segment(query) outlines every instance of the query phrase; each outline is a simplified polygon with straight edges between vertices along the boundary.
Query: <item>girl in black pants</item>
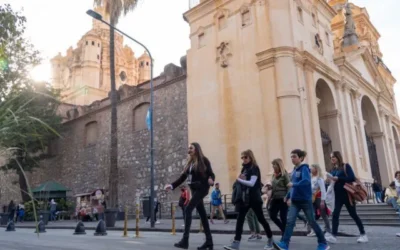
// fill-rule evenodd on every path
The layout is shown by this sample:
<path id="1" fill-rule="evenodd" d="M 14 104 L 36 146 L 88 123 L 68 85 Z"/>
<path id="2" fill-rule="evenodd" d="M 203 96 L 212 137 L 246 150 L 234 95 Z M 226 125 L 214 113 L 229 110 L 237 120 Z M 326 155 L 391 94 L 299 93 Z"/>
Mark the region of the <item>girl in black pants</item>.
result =
<path id="1" fill-rule="evenodd" d="M 365 233 L 364 227 L 361 220 L 357 214 L 356 209 L 356 205 L 354 201 L 350 202 L 351 197 L 348 194 L 344 187 L 345 184 L 354 182 L 356 179 L 353 171 L 350 165 L 343 162 L 342 154 L 338 151 L 334 151 L 331 155 L 331 161 L 334 166 L 334 168 L 328 178 L 335 182 L 334 186 L 335 196 L 335 206 L 333 214 L 332 223 L 332 236 L 327 236 L 326 240 L 332 243 L 336 243 L 337 241 L 336 237 L 338 232 L 340 213 L 344 204 L 350 215 L 357 225 L 360 232 L 360 236 L 357 241 L 359 243 L 365 243 L 369 241 Z"/>
<path id="2" fill-rule="evenodd" d="M 236 234 L 233 242 L 228 246 L 224 246 L 225 249 L 232 250 L 238 250 L 240 245 L 241 237 L 243 229 L 243 226 L 247 212 L 251 208 L 256 215 L 258 220 L 263 226 L 268 238 L 268 242 L 264 250 L 273 249 L 272 242 L 273 244 L 272 233 L 269 225 L 264 216 L 262 207 L 263 203 L 261 196 L 261 176 L 260 171 L 253 153 L 251 150 L 247 150 L 242 153 L 241 158 L 243 162 L 242 167 L 241 174 L 237 180 L 240 184 L 242 186 L 241 191 L 248 195 L 248 199 L 244 202 L 242 201 L 239 208 L 239 213 L 236 226 Z"/>
<path id="3" fill-rule="evenodd" d="M 274 172 L 271 183 L 272 183 L 272 195 L 270 203 L 269 214 L 271 219 L 278 227 L 283 234 L 286 226 L 288 207 L 285 198 L 289 190 L 287 186 L 290 182 L 289 176 L 284 166 L 282 159 L 279 158 L 272 161 Z M 280 221 L 277 216 L 279 211 L 280 217 Z"/>
<path id="4" fill-rule="evenodd" d="M 177 188 L 186 180 L 189 187 L 191 188 L 192 196 L 185 209 L 185 226 L 182 240 L 174 245 L 176 248 L 188 249 L 189 245 L 189 235 L 192 219 L 192 211 L 196 208 L 200 216 L 206 237 L 206 241 L 202 246 L 198 247 L 198 250 L 213 250 L 213 242 L 205 208 L 204 206 L 203 199 L 208 195 L 210 186 L 214 184 L 215 177 L 209 161 L 203 154 L 200 145 L 197 143 L 193 143 L 189 145 L 188 156 L 188 160 L 185 168 L 181 176 L 173 183 L 165 187 L 166 191 Z"/>

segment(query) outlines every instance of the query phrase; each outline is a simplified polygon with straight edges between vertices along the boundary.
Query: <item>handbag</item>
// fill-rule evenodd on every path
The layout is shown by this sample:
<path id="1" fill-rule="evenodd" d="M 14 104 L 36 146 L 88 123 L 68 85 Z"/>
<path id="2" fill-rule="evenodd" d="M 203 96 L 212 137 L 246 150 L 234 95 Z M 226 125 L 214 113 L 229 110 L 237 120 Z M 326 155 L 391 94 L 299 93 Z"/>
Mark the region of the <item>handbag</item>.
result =
<path id="1" fill-rule="evenodd" d="M 353 205 L 354 205 L 354 200 L 360 202 L 365 201 L 368 195 L 367 189 L 363 183 L 357 178 L 355 178 L 355 181 L 351 183 L 345 183 L 344 188 L 347 192 L 349 197 L 350 204 Z M 344 169 L 345 174 L 347 177 L 347 167 L 346 169 L 347 164 L 345 164 Z"/>

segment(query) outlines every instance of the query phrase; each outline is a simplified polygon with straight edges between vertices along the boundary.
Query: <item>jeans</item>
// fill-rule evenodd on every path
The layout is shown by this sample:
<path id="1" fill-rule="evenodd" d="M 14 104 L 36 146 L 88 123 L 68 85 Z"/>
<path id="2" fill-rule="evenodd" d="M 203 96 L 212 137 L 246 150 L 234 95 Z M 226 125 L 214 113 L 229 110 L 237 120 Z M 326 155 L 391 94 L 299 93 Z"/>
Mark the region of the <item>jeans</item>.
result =
<path id="1" fill-rule="evenodd" d="M 55 221 L 56 219 L 56 210 L 52 210 L 54 211 L 50 211 L 50 221 Z"/>
<path id="2" fill-rule="evenodd" d="M 364 227 L 361 220 L 357 214 L 356 209 L 356 204 L 351 205 L 347 194 L 346 192 L 343 196 L 339 193 L 335 194 L 335 206 L 333 214 L 332 223 L 332 235 L 337 236 L 339 224 L 339 221 L 340 213 L 342 209 L 343 205 L 345 205 L 347 210 L 348 210 L 349 214 L 356 224 L 357 225 L 361 235 L 364 235 L 365 233 Z"/>
<path id="3" fill-rule="evenodd" d="M 192 221 L 192 214 L 194 209 L 196 208 L 200 217 L 201 221 L 207 241 L 212 241 L 212 237 L 206 212 L 204 205 L 203 199 L 207 196 L 209 190 L 207 189 L 193 189 L 191 191 L 192 193 L 192 197 L 185 209 L 184 215 L 185 217 L 185 225 L 183 237 L 186 240 L 188 240 Z"/>
<path id="4" fill-rule="evenodd" d="M 262 224 L 263 227 L 266 233 L 268 238 L 272 238 L 272 232 L 268 223 L 265 218 L 263 213 L 262 202 L 254 201 L 255 202 L 250 201 L 249 205 L 245 206 L 245 205 L 240 206 L 239 211 L 239 213 L 236 225 L 236 232 L 234 240 L 236 241 L 240 241 L 241 239 L 242 234 L 243 230 L 243 226 L 245 219 L 246 216 L 250 208 L 252 209 L 255 214 L 257 218 L 259 223 Z"/>
<path id="5" fill-rule="evenodd" d="M 261 231 L 260 230 L 259 221 L 258 223 L 257 217 L 253 210 L 251 209 L 250 208 L 246 216 L 246 217 L 248 224 L 249 227 L 251 232 L 253 233 L 260 234 Z"/>
<path id="6" fill-rule="evenodd" d="M 320 198 L 316 198 L 313 204 L 314 206 L 314 212 L 316 212 L 318 208 L 319 209 L 321 217 L 323 218 L 325 225 L 325 231 L 329 233 L 331 233 L 331 229 L 329 219 L 327 213 L 327 209 L 325 204 L 325 209 L 321 209 L 320 206 L 321 202 L 322 202 Z M 308 231 L 311 232 L 311 227 L 312 226 L 308 225 Z"/>
<path id="7" fill-rule="evenodd" d="M 314 213 L 313 205 L 311 200 L 309 201 L 298 201 L 292 200 L 288 215 L 288 221 L 286 227 L 285 232 L 282 238 L 282 242 L 287 243 L 285 244 L 289 245 L 290 239 L 293 233 L 294 227 L 295 227 L 296 219 L 301 209 L 304 213 L 309 224 L 316 234 L 318 241 L 319 244 L 327 244 L 323 233 L 321 229 L 315 220 Z"/>
<path id="8" fill-rule="evenodd" d="M 392 206 L 395 210 L 398 210 L 399 209 L 399 205 L 397 203 L 397 199 L 392 197 L 392 198 L 387 199 L 387 204 Z"/>
<path id="9" fill-rule="evenodd" d="M 375 198 L 377 203 L 383 202 L 381 200 L 382 193 L 380 192 L 375 192 Z"/>
<path id="10" fill-rule="evenodd" d="M 286 227 L 287 219 L 288 207 L 286 203 L 283 199 L 272 199 L 270 204 L 269 213 L 271 219 L 278 227 L 281 231 L 283 234 L 284 232 Z M 278 219 L 277 215 L 279 211 L 280 219 Z"/>

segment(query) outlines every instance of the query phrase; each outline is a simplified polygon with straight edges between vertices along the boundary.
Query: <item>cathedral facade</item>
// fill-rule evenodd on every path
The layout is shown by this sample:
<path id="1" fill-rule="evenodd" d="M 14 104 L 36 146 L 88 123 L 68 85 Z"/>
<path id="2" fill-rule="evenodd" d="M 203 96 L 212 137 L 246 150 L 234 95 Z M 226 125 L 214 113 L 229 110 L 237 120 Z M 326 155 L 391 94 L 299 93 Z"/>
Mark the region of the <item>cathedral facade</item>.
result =
<path id="1" fill-rule="evenodd" d="M 57 88 L 61 89 L 62 101 L 74 105 L 88 105 L 95 101 L 103 99 L 107 97 L 110 90 L 110 68 L 109 27 L 96 20 L 93 20 L 93 27 L 79 41 L 75 50 L 71 47 L 67 50 L 66 55 L 62 57 L 61 53 L 51 59 L 52 71 L 52 84 Z M 135 86 L 150 79 L 150 58 L 148 54 L 144 52 L 138 59 L 130 47 L 123 44 L 123 36 L 117 32 L 115 34 L 115 52 L 116 86 L 117 89 L 124 84 Z M 102 8 L 97 8 L 96 11 L 102 14 L 103 18 L 108 18 Z"/>
<path id="2" fill-rule="evenodd" d="M 366 9 L 342 0 L 202 0 L 183 15 L 190 26 L 191 48 L 187 52 L 188 76 L 187 85 L 188 125 L 189 141 L 198 141 L 204 148 L 204 152 L 211 160 L 223 190 L 229 190 L 239 174 L 241 167 L 240 153 L 248 148 L 253 150 L 260 165 L 263 178 L 267 179 L 272 173 L 271 160 L 282 157 L 289 173 L 293 167 L 290 161 L 290 152 L 297 148 L 308 151 L 307 162 L 319 164 L 328 171 L 332 168 L 330 161 L 330 153 L 337 150 L 342 152 L 346 161 L 353 166 L 358 177 L 369 182 L 374 178 L 386 185 L 394 178 L 394 172 L 399 169 L 399 138 L 400 124 L 393 89 L 395 81 L 388 67 L 384 64 L 378 42 L 380 35 L 372 23 Z"/>

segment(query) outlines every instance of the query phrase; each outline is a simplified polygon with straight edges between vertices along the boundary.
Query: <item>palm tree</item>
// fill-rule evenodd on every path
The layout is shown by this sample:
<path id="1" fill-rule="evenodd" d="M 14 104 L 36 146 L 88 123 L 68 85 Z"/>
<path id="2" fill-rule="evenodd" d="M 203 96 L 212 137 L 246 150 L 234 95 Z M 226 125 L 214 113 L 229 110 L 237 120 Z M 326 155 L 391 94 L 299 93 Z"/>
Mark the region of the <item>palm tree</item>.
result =
<path id="1" fill-rule="evenodd" d="M 115 64 L 114 33 L 114 29 L 110 28 L 110 67 L 111 89 L 111 137 L 110 160 L 109 189 L 109 194 L 108 207 L 113 208 L 117 208 L 118 204 L 118 145 L 117 122 L 117 103 L 118 99 L 116 90 L 115 75 Z M 129 11 L 134 10 L 137 5 L 138 0 L 94 0 L 94 5 L 97 7 L 104 7 L 106 12 L 110 17 L 110 24 L 113 26 L 117 25 L 119 19 L 123 12 L 125 16 Z"/>

